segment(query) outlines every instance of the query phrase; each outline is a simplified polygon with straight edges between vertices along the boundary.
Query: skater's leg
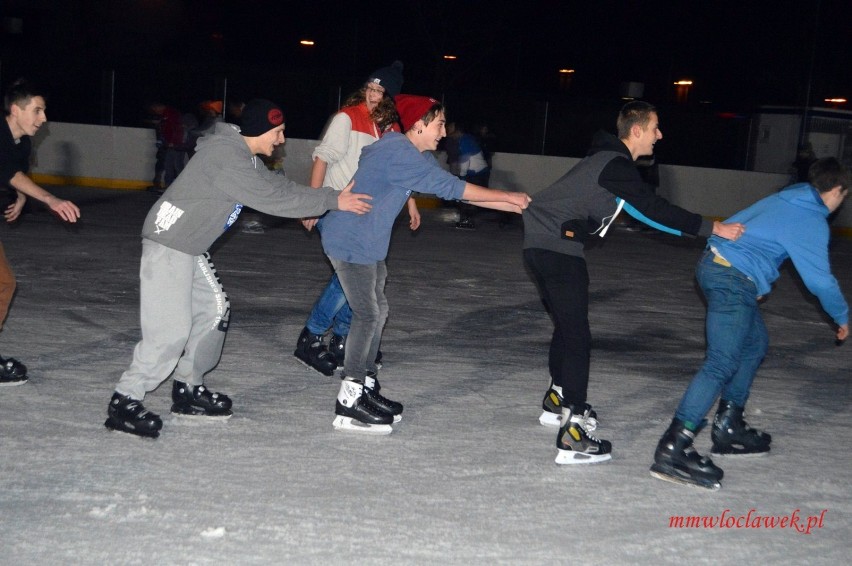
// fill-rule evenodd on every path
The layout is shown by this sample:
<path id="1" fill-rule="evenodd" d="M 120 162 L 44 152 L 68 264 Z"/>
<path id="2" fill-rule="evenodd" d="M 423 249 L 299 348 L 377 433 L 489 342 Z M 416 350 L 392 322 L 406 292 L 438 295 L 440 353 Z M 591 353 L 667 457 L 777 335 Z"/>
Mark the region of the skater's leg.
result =
<path id="1" fill-rule="evenodd" d="M 380 333 L 381 311 L 376 293 L 378 277 L 378 264 L 357 264 L 330 259 L 334 267 L 353 313 L 352 323 L 346 344 L 345 371 L 346 376 L 363 382 L 367 372 L 369 355 L 373 347 L 374 338 Z"/>
<path id="2" fill-rule="evenodd" d="M 740 369 L 746 344 L 753 344 L 756 352 L 759 341 L 752 340 L 751 335 L 755 330 L 755 321 L 760 319 L 754 284 L 744 275 L 734 268 L 721 266 L 712 261 L 713 254 L 708 252 L 698 265 L 697 277 L 708 304 L 706 325 L 707 347 L 705 362 L 694 377 L 676 410 L 675 417 L 684 422 L 687 428 L 695 431 L 723 389 Z M 758 327 L 765 330 L 762 324 Z"/>
<path id="3" fill-rule="evenodd" d="M 750 394 L 750 390 L 757 371 L 763 360 L 768 349 L 768 335 L 765 324 L 762 318 L 759 308 L 755 308 L 750 332 L 744 341 L 740 363 L 733 377 L 722 387 L 721 398 L 732 402 L 740 407 L 745 407 Z"/>
<path id="4" fill-rule="evenodd" d="M 0 330 L 2 330 L 16 287 L 16 279 L 6 257 L 2 243 L 0 243 Z"/>
<path id="5" fill-rule="evenodd" d="M 139 401 L 143 399 L 146 393 L 153 390 L 173 372 L 183 351 L 189 336 L 192 325 L 191 301 L 194 266 L 193 256 L 171 249 L 149 240 L 144 240 L 140 270 L 140 313 L 142 340 L 135 346 L 132 363 L 121 377 L 115 389 L 119 393 Z"/>
<path id="6" fill-rule="evenodd" d="M 563 397 L 579 405 L 586 403 L 590 364 L 591 336 L 588 318 L 588 297 L 589 278 L 585 260 L 581 258 L 538 249 L 528 249 L 523 253 L 535 277 L 543 300 L 551 315 L 555 326 L 549 352 L 549 368 L 553 384 L 562 388 Z"/>
<path id="7" fill-rule="evenodd" d="M 193 386 L 201 385 L 205 374 L 213 369 L 219 362 L 229 324 L 230 306 L 229 301 L 208 253 L 194 257 L 194 267 L 191 304 L 192 312 L 192 326 L 184 349 L 184 353 L 177 364 L 174 374 L 174 380 Z"/>
<path id="8" fill-rule="evenodd" d="M 322 293 L 315 303 L 305 325 L 313 335 L 323 335 L 331 327 L 333 322 L 341 309 L 346 305 L 346 298 L 336 273 L 334 273 Z"/>

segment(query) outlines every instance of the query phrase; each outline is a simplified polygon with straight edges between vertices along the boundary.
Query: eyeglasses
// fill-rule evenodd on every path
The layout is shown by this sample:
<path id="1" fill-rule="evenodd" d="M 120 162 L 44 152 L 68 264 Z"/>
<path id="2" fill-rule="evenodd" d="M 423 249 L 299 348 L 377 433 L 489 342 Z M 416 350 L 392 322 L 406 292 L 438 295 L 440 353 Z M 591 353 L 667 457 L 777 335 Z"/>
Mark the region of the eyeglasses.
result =
<path id="1" fill-rule="evenodd" d="M 377 88 L 370 86 L 366 86 L 366 91 L 371 92 L 375 92 L 379 93 L 383 95 L 385 94 L 385 90 L 381 88 Z"/>

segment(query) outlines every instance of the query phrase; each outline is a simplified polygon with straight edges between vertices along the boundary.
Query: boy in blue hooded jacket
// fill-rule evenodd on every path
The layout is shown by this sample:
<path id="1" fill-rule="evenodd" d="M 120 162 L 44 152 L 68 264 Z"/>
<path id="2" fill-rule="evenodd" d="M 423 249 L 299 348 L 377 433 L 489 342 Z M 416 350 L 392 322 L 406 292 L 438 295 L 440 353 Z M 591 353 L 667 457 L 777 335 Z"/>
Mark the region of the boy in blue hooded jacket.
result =
<path id="1" fill-rule="evenodd" d="M 721 396 L 711 431 L 713 455 L 742 455 L 765 454 L 770 450 L 771 435 L 749 427 L 743 419 L 743 411 L 755 375 L 768 349 L 768 336 L 758 305 L 771 290 L 771 285 L 779 276 L 779 267 L 789 257 L 808 289 L 816 296 L 825 311 L 837 325 L 836 338 L 841 343 L 849 334 L 848 305 L 830 268 L 828 246 L 830 233 L 827 218 L 840 207 L 852 182 L 850 172 L 833 157 L 814 162 L 809 172 L 809 182 L 796 184 L 761 200 L 731 217 L 727 222 L 738 222 L 747 226 L 743 236 L 734 242 L 713 236 L 708 241 L 708 248 L 697 267 L 696 276 L 707 301 L 706 335 L 707 349 L 704 364 L 692 380 L 677 409 L 672 423 L 657 445 L 651 476 L 677 483 L 693 484 L 710 489 L 720 489 L 723 472 L 710 459 L 699 455 L 691 446 L 703 420 L 717 397 Z"/>

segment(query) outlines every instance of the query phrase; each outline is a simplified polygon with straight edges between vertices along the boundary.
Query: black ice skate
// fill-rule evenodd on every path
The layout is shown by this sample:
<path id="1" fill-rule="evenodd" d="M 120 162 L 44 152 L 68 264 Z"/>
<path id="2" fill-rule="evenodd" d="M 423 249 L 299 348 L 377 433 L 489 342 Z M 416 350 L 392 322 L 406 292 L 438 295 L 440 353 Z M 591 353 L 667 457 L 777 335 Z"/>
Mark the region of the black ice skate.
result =
<path id="1" fill-rule="evenodd" d="M 368 372 L 363 389 L 363 395 L 378 409 L 393 416 L 393 422 L 398 424 L 402 419 L 403 406 L 401 403 L 388 399 L 379 393 L 381 388 L 375 372 Z"/>
<path id="2" fill-rule="evenodd" d="M 611 442 L 604 440 L 599 440 L 590 434 L 596 428 L 597 422 L 594 413 L 589 404 L 577 405 L 570 404 L 563 407 L 562 423 L 557 438 L 557 447 L 559 451 L 555 461 L 559 465 L 572 464 L 587 464 L 603 462 L 611 459 Z"/>
<path id="3" fill-rule="evenodd" d="M 120 394 L 116 392 L 112 397 L 108 407 L 108 417 L 104 425 L 111 430 L 125 432 L 144 437 L 157 438 L 162 427 L 162 420 L 158 415 L 145 409 L 142 402 Z"/>
<path id="4" fill-rule="evenodd" d="M 655 462 L 650 469 L 651 476 L 662 480 L 685 485 L 695 486 L 715 491 L 721 488 L 720 480 L 724 477 L 723 470 L 714 465 L 709 458 L 701 456 L 693 447 L 695 433 L 685 428 L 682 421 L 674 419 L 666 432 L 660 440 L 656 449 L 654 457 Z"/>
<path id="5" fill-rule="evenodd" d="M 6 358 L 0 357 L 0 386 L 15 386 L 25 384 L 28 379 L 26 366 L 13 358 Z"/>
<path id="6" fill-rule="evenodd" d="M 340 370 L 344 370 L 346 336 L 341 336 L 333 333 L 329 343 L 328 350 L 334 357 L 336 364 L 336 369 Z M 382 352 L 379 350 L 375 359 L 375 364 L 378 369 L 382 369 Z"/>
<path id="7" fill-rule="evenodd" d="M 344 378 L 337 398 L 335 411 L 336 417 L 333 422 L 333 426 L 337 430 L 367 434 L 382 435 L 389 434 L 393 431 L 391 425 L 394 421 L 394 416 L 376 407 L 364 394 L 364 384 Z"/>
<path id="8" fill-rule="evenodd" d="M 337 365 L 335 358 L 325 347 L 322 336 L 311 333 L 308 328 L 304 328 L 299 336 L 294 356 L 307 367 L 316 371 L 326 376 L 332 376 Z"/>
<path id="9" fill-rule="evenodd" d="M 771 436 L 767 433 L 751 428 L 743 419 L 743 408 L 729 401 L 721 400 L 715 416 L 711 433 L 713 444 L 711 451 L 712 455 L 766 455 L 770 450 Z"/>
<path id="10" fill-rule="evenodd" d="M 231 407 L 233 402 L 224 394 L 210 392 L 204 385 L 193 386 L 175 380 L 173 384 L 172 398 L 173 402 L 171 409 L 172 414 L 181 416 L 200 417 L 211 419 L 229 419 L 232 415 Z"/>

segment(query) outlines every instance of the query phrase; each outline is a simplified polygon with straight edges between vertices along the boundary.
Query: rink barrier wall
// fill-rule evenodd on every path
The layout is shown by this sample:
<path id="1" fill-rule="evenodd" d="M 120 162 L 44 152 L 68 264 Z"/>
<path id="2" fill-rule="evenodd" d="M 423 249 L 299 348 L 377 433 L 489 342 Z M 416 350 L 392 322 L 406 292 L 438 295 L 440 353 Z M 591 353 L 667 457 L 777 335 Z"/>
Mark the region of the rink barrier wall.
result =
<path id="1" fill-rule="evenodd" d="M 156 154 L 154 130 L 147 128 L 131 128 L 48 122 L 34 138 L 34 160 L 31 172 L 36 183 L 59 185 L 68 184 L 126 190 L 143 190 L 151 184 Z M 789 184 L 790 178 L 784 174 L 665 165 L 660 165 L 660 194 L 675 204 L 714 219 L 722 219 Z M 490 185 L 495 188 L 526 192 L 532 195 L 550 185 L 578 162 L 578 158 L 502 153 L 494 153 Z M 312 160 L 311 155 L 318 141 L 288 138 L 283 148 L 278 149 L 286 174 L 296 182 L 308 184 Z M 852 238 L 852 204 L 841 209 L 832 222 L 833 232 Z M 435 207 L 441 205 L 437 199 L 424 196 L 417 199 L 421 207 Z M 446 169 L 445 154 L 435 151 L 438 163 Z"/>

